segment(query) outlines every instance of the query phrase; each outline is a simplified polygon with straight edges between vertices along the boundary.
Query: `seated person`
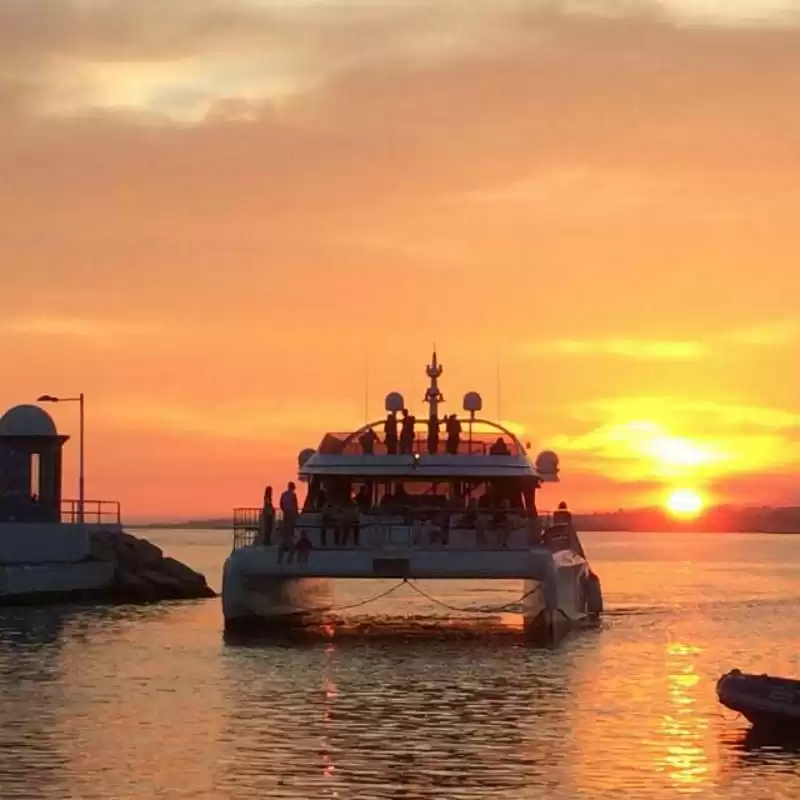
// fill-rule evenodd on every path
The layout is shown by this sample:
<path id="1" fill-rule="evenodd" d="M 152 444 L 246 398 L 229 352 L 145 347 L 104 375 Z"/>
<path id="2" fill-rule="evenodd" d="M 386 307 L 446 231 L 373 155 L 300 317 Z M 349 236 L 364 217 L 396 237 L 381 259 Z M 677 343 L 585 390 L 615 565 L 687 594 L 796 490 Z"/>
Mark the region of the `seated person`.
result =
<path id="1" fill-rule="evenodd" d="M 566 502 L 562 501 L 558 504 L 558 508 L 553 515 L 553 524 L 558 525 L 563 524 L 568 525 L 572 525 L 572 517 L 571 513 L 568 509 Z"/>
<path id="2" fill-rule="evenodd" d="M 358 508 L 363 512 L 368 511 L 371 507 L 372 502 L 370 488 L 366 485 L 362 485 L 357 493 L 355 497 L 355 502 Z"/>
<path id="3" fill-rule="evenodd" d="M 502 437 L 498 437 L 496 441 L 491 445 L 489 452 L 490 455 L 510 455 L 510 451 L 506 443 Z"/>
<path id="4" fill-rule="evenodd" d="M 362 448 L 363 454 L 368 455 L 374 455 L 375 449 L 375 443 L 379 441 L 378 436 L 372 428 L 368 428 L 364 433 L 362 433 L 358 440 Z"/>
<path id="5" fill-rule="evenodd" d="M 297 563 L 306 563 L 308 560 L 309 554 L 313 547 L 312 543 L 309 538 L 305 530 L 302 530 L 300 537 L 296 544 L 294 549 L 297 554 Z"/>

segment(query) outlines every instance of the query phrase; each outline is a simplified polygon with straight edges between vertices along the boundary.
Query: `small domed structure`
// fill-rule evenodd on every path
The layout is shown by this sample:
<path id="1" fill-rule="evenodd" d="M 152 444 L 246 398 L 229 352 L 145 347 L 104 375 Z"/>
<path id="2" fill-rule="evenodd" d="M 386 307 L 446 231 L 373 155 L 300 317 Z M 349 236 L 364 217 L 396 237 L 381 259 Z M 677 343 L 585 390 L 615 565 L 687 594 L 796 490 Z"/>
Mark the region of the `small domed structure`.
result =
<path id="1" fill-rule="evenodd" d="M 16 522 L 57 523 L 61 521 L 61 499 L 62 447 L 69 437 L 58 433 L 55 423 L 46 411 L 36 405 L 24 404 L 13 407 L 0 417 L 0 522 Z"/>
<path id="2" fill-rule="evenodd" d="M 559 457 L 552 451 L 543 451 L 537 456 L 535 464 L 536 469 L 540 476 L 552 479 L 557 478 L 560 470 Z"/>
<path id="3" fill-rule="evenodd" d="M 58 437 L 58 432 L 55 423 L 50 415 L 39 406 L 28 404 L 24 404 L 10 408 L 0 419 L 0 436 L 11 437 Z"/>
<path id="4" fill-rule="evenodd" d="M 463 409 L 473 415 L 482 410 L 482 399 L 480 393 L 473 391 L 465 393 L 463 400 Z"/>
<path id="5" fill-rule="evenodd" d="M 314 448 L 306 448 L 301 450 L 298 456 L 298 465 L 301 470 L 308 460 L 314 456 L 316 452 Z"/>
<path id="6" fill-rule="evenodd" d="M 390 412 L 395 413 L 401 411 L 405 406 L 403 395 L 398 392 L 391 392 L 385 396 L 385 409 Z"/>

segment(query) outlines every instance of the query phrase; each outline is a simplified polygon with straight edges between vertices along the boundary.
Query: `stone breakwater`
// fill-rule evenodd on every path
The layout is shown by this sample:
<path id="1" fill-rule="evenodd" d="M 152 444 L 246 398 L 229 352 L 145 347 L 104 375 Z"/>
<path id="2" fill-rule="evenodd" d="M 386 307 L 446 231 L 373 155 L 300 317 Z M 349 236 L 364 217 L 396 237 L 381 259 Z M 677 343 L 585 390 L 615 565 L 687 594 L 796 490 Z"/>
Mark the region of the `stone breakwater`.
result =
<path id="1" fill-rule="evenodd" d="M 217 597 L 216 592 L 209 587 L 204 576 L 179 561 L 164 554 L 160 548 L 148 541 L 124 532 L 98 530 L 90 532 L 91 557 L 93 561 L 111 563 L 115 567 L 111 584 L 102 590 L 102 598 L 112 602 L 148 603 L 172 599 L 192 599 Z"/>

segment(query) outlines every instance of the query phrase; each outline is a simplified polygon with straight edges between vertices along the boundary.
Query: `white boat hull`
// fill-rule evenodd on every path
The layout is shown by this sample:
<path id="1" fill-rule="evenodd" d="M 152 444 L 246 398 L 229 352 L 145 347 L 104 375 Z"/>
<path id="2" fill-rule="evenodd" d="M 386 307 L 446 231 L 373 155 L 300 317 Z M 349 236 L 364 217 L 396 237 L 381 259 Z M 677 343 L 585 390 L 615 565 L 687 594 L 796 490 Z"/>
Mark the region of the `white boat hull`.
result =
<path id="1" fill-rule="evenodd" d="M 531 548 L 526 550 L 454 551 L 447 548 L 428 550 L 374 550 L 350 548 L 313 551 L 306 562 L 279 563 L 277 546 L 240 547 L 227 559 L 223 574 L 223 611 L 226 632 L 259 632 L 284 625 L 305 624 L 336 611 L 332 595 L 332 578 L 441 579 L 521 579 L 522 611 L 526 633 L 536 639 L 557 640 L 588 617 L 585 585 L 590 572 L 586 561 L 573 553 L 554 554 L 543 548 Z"/>

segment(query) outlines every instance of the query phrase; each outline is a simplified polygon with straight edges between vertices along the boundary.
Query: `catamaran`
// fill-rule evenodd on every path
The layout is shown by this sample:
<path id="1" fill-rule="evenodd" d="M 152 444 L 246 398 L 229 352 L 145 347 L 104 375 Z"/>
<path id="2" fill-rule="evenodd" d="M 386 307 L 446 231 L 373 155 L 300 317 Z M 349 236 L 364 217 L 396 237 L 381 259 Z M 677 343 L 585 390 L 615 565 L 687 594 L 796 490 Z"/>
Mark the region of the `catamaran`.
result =
<path id="1" fill-rule="evenodd" d="M 234 543 L 223 572 L 223 610 L 226 632 L 266 630 L 274 626 L 330 617 L 337 609 L 331 589 L 334 579 L 393 579 L 413 585 L 420 579 L 520 580 L 522 592 L 515 610 L 522 616 L 524 631 L 535 639 L 558 640 L 570 628 L 602 613 L 602 592 L 567 512 L 543 513 L 536 508 L 537 493 L 544 485 L 559 482 L 559 456 L 544 450 L 532 461 L 518 437 L 502 424 L 479 417 L 484 402 L 476 391 L 463 397 L 464 416 L 439 417 L 439 406 L 445 401 L 438 384 L 443 370 L 435 352 L 425 371 L 430 381 L 424 400 L 429 412 L 420 421 L 407 411 L 403 395 L 393 391 L 385 397 L 386 417 L 347 433 L 326 433 L 317 448 L 303 450 L 298 457 L 299 479 L 308 485 L 305 500 L 298 513 L 275 522 L 271 505 L 234 509 Z"/>

